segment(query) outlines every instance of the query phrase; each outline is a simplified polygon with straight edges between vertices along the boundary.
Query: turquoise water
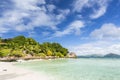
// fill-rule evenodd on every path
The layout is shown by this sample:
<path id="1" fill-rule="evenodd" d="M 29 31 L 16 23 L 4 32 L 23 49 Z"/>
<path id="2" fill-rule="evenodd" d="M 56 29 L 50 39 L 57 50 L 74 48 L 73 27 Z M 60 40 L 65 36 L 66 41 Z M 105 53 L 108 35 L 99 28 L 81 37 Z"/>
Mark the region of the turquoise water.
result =
<path id="1" fill-rule="evenodd" d="M 23 67 L 29 69 L 30 69 L 37 72 L 43 73 L 47 75 L 53 76 L 54 78 L 54 80 L 120 80 L 120 59 L 59 59 L 57 60 L 46 60 L 38 61 L 26 62 L 17 64 L 17 66 Z"/>

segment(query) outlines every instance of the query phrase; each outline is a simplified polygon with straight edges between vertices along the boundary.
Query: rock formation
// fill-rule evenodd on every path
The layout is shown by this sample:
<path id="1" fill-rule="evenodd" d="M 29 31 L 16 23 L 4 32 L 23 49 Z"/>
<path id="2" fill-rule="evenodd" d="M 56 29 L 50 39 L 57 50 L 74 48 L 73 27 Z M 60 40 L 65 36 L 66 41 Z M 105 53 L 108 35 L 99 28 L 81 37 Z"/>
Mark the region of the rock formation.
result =
<path id="1" fill-rule="evenodd" d="M 77 56 L 74 52 L 70 52 L 67 56 L 70 58 L 76 58 Z"/>

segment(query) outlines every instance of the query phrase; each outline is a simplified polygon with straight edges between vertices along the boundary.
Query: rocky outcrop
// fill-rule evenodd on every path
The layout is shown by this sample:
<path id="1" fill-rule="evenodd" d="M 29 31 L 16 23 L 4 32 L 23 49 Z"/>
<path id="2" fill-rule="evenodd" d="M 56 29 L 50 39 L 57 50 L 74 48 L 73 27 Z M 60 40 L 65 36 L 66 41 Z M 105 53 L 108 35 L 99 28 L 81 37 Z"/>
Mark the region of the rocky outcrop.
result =
<path id="1" fill-rule="evenodd" d="M 77 56 L 74 52 L 70 52 L 67 56 L 69 58 L 76 58 Z"/>

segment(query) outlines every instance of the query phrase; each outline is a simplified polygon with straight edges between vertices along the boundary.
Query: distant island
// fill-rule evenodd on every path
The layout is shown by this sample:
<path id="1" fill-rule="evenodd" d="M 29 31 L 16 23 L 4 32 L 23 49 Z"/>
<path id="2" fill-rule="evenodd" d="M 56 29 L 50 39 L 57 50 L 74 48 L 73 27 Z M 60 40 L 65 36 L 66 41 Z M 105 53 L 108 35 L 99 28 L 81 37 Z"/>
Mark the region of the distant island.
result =
<path id="1" fill-rule="evenodd" d="M 113 53 L 108 53 L 110 54 L 103 55 L 99 55 L 95 54 L 83 56 L 78 56 L 78 58 L 120 58 L 120 55 Z"/>
<path id="2" fill-rule="evenodd" d="M 68 49 L 65 48 L 60 45 L 59 43 L 55 43 L 45 42 L 41 44 L 33 39 L 34 38 L 27 38 L 21 35 L 22 36 L 17 36 L 13 38 L 4 39 L 0 38 L 0 59 L 4 61 L 5 60 L 10 61 L 8 60 L 12 61 L 20 59 L 28 60 L 29 59 L 47 59 L 60 58 L 75 57 L 77 56 L 72 54 L 67 54 L 69 53 Z"/>

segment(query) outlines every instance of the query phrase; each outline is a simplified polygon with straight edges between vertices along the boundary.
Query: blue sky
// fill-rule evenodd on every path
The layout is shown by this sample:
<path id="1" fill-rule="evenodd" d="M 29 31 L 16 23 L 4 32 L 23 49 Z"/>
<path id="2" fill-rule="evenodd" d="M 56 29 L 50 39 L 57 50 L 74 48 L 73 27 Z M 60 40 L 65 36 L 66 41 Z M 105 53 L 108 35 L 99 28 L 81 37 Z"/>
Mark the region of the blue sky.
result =
<path id="1" fill-rule="evenodd" d="M 13 37 L 19 35 L 23 35 L 27 37 L 31 37 L 35 39 L 41 43 L 44 42 L 56 42 L 60 43 L 71 51 L 75 52 L 79 55 L 98 54 L 104 54 L 113 53 L 120 54 L 120 42 L 119 44 L 120 38 L 120 0 L 0 0 L 0 36 L 4 38 L 8 38 Z"/>

